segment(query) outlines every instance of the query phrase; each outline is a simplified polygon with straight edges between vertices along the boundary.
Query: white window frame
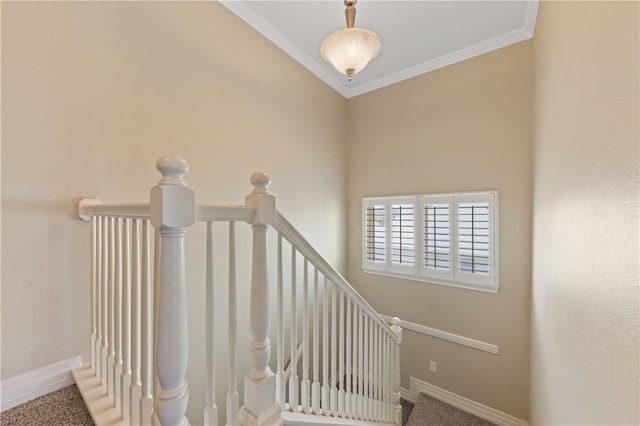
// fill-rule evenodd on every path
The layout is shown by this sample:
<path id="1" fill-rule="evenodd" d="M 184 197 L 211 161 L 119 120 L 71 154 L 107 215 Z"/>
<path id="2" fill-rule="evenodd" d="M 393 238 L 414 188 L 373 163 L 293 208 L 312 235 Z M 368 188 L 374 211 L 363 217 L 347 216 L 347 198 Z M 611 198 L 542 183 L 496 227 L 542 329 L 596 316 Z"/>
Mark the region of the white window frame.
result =
<path id="1" fill-rule="evenodd" d="M 445 194 L 437 194 L 379 197 L 366 197 L 362 199 L 363 224 L 362 231 L 362 266 L 364 272 L 470 289 L 497 293 L 499 286 L 499 244 L 498 190 L 489 191 L 461 192 Z M 488 251 L 489 273 L 472 273 L 461 270 L 459 266 L 460 259 L 459 234 L 459 206 L 466 203 L 487 203 L 489 208 Z M 429 268 L 425 264 L 425 204 L 449 204 L 449 270 Z M 415 258 L 413 265 L 400 265 L 391 263 L 391 231 L 392 221 L 391 212 L 392 206 L 400 203 L 413 205 L 414 211 L 414 234 Z M 374 206 L 385 206 L 385 244 L 386 250 L 384 262 L 373 262 L 367 259 L 367 230 L 366 215 L 367 207 Z"/>
<path id="2" fill-rule="evenodd" d="M 363 237 L 362 254 L 362 258 L 363 268 L 368 271 L 388 272 L 402 275 L 407 274 L 411 274 L 415 275 L 417 272 L 419 259 L 418 255 L 419 251 L 415 236 L 417 233 L 416 225 L 418 220 L 416 197 L 408 196 L 398 196 L 396 197 L 385 197 L 365 198 L 362 202 L 362 233 Z M 392 231 L 393 221 L 393 205 L 400 205 L 410 204 L 413 208 L 414 214 L 414 224 L 413 228 L 414 242 L 414 258 L 412 264 L 393 262 L 392 252 L 393 250 L 393 235 Z M 368 258 L 367 223 L 367 208 L 383 206 L 385 210 L 384 221 L 385 261 L 376 261 Z"/>

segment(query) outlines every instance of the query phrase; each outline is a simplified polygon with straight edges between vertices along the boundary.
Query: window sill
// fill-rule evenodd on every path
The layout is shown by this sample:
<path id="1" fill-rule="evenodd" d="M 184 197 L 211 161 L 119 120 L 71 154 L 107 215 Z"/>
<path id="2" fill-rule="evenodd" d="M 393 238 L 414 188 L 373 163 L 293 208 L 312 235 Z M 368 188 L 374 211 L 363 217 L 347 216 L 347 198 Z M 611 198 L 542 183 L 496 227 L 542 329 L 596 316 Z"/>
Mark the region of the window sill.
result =
<path id="1" fill-rule="evenodd" d="M 492 285 L 483 285 L 466 283 L 440 279 L 399 273 L 382 270 L 363 268 L 363 272 L 370 274 L 384 276 L 401 279 L 405 279 L 420 282 L 459 288 L 484 292 L 498 294 L 499 286 L 497 282 Z"/>

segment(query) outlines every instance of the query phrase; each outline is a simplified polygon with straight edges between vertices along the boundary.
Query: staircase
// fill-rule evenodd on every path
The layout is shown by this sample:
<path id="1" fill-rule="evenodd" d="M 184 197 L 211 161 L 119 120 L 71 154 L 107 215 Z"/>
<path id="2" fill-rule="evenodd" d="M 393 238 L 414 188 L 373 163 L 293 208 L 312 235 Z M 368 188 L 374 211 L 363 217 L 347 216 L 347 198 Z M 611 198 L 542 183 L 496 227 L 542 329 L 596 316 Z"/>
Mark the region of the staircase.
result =
<path id="1" fill-rule="evenodd" d="M 399 348 L 403 333 L 396 317 L 390 327 L 331 265 L 302 236 L 275 207 L 275 197 L 268 192 L 270 178 L 264 173 L 254 173 L 250 179 L 253 189 L 242 205 L 195 205 L 195 192 L 186 185 L 187 162 L 176 156 L 161 157 L 155 165 L 163 178 L 151 189 L 150 204 L 103 204 L 96 200 L 82 200 L 79 205 L 80 217 L 91 223 L 91 363 L 74 371 L 74 378 L 96 425 L 179 425 L 190 424 L 185 416 L 190 390 L 185 379 L 189 350 L 187 319 L 185 259 L 184 235 L 195 222 L 206 222 L 206 282 L 202 283 L 206 289 L 206 401 L 203 412 L 206 425 L 337 424 L 362 425 L 366 424 L 401 425 Z M 238 331 L 238 302 L 237 259 L 247 254 L 236 252 L 236 225 L 249 224 L 252 232 L 251 269 L 248 330 Z M 218 259 L 212 254 L 215 243 L 213 224 L 223 222 L 228 226 L 228 283 L 215 282 L 213 270 Z M 242 399 L 238 390 L 238 336 L 250 335 L 249 361 L 244 377 Z M 229 390 L 220 397 L 214 392 L 220 375 L 216 370 L 215 347 L 223 344 L 227 349 L 226 378 Z M 226 286 L 227 312 L 214 312 L 214 301 L 221 286 Z M 275 233 L 277 248 L 275 259 L 267 255 L 268 234 Z M 268 280 L 270 270 L 276 270 L 275 306 L 269 306 L 274 291 Z M 275 359 L 271 358 L 271 317 L 275 317 Z M 224 343 L 216 339 L 215 331 L 226 325 L 228 338 Z M 220 406 L 225 406 L 226 418 L 217 415 Z"/>

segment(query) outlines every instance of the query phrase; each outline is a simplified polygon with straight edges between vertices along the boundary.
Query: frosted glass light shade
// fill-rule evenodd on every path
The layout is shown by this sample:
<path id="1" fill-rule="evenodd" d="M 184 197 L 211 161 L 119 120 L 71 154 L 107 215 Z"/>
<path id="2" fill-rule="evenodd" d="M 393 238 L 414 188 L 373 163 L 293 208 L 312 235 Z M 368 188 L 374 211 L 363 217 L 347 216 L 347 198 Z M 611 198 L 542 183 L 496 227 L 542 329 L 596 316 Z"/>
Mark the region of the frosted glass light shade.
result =
<path id="1" fill-rule="evenodd" d="M 340 72 L 348 75 L 350 81 L 352 75 L 360 71 L 373 59 L 378 55 L 381 50 L 382 44 L 380 38 L 374 33 L 368 30 L 359 28 L 349 28 L 337 31 L 327 37 L 323 42 L 321 46 L 321 55 L 326 62 L 330 63 Z"/>

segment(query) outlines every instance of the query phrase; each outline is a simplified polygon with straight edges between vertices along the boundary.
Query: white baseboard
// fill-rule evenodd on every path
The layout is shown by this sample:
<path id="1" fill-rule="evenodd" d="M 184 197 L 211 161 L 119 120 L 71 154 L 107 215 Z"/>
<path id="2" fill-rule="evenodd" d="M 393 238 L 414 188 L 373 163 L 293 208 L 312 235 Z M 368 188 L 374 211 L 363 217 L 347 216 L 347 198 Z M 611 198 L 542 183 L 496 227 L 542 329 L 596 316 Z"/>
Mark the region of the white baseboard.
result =
<path id="1" fill-rule="evenodd" d="M 417 399 L 419 393 L 423 393 L 460 409 L 476 416 L 492 422 L 500 426 L 527 426 L 528 422 L 500 411 L 471 400 L 410 376 L 410 392 L 414 399 Z"/>
<path id="2" fill-rule="evenodd" d="M 412 403 L 415 403 L 416 399 L 414 395 L 412 394 L 410 390 L 402 387 L 400 388 L 401 398 Z"/>
<path id="3" fill-rule="evenodd" d="M 74 384 L 73 378 L 71 374 L 71 370 L 81 365 L 81 357 L 79 356 L 73 358 L 67 359 L 13 378 L 5 380 L 0 383 L 0 412 L 7 410 L 41 396 Z"/>

